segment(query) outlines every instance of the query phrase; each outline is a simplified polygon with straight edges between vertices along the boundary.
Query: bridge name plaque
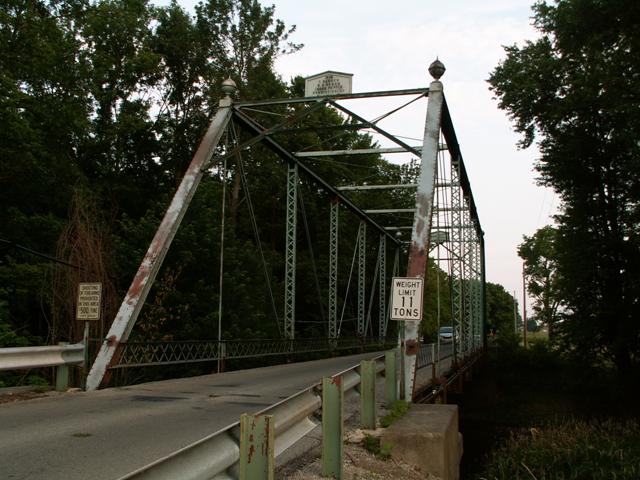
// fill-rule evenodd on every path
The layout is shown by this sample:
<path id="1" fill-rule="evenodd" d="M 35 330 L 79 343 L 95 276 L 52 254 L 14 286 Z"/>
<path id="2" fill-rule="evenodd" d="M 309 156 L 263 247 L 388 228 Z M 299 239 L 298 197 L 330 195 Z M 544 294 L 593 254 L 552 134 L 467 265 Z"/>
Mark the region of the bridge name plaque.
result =
<path id="1" fill-rule="evenodd" d="M 392 282 L 391 306 L 390 319 L 401 321 L 419 321 L 422 319 L 423 305 L 422 299 L 423 295 L 423 279 L 416 277 L 393 277 Z"/>
<path id="2" fill-rule="evenodd" d="M 333 71 L 328 71 L 305 78 L 305 97 L 309 97 L 329 95 L 336 95 L 352 93 L 352 80 L 353 74 Z"/>

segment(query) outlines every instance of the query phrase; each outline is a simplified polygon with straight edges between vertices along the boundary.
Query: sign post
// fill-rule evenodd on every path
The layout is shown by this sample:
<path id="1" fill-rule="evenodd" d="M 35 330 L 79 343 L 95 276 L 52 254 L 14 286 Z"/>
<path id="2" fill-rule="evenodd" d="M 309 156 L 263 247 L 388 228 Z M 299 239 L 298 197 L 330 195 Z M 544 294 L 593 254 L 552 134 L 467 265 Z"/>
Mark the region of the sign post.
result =
<path id="1" fill-rule="evenodd" d="M 92 321 L 99 321 L 101 316 L 101 309 L 102 287 L 102 283 L 79 283 L 76 315 L 76 319 L 80 321 L 84 321 L 84 332 L 83 336 L 84 350 L 83 379 L 84 384 L 88 371 L 89 349 L 88 341 L 89 339 L 89 323 Z"/>
<path id="2" fill-rule="evenodd" d="M 402 322 L 400 330 L 402 347 L 400 358 L 401 373 L 400 398 L 409 401 L 411 400 L 411 396 L 407 394 L 407 386 L 408 379 L 405 372 L 406 358 L 406 344 L 405 332 L 408 325 L 415 326 L 412 330 L 417 331 L 417 325 L 422 320 L 423 308 L 423 278 L 419 277 L 393 277 L 391 288 L 391 304 L 390 319 Z M 415 356 L 418 352 L 411 352 Z"/>

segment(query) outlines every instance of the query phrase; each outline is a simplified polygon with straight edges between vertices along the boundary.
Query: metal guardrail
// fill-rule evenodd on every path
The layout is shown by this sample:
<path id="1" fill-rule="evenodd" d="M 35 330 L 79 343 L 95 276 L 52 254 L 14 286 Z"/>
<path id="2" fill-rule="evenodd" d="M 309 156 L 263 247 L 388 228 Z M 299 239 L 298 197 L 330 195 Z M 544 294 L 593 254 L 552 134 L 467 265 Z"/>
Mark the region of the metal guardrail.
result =
<path id="1" fill-rule="evenodd" d="M 84 361 L 84 344 L 78 343 L 79 344 L 48 346 L 18 347 L 4 348 L 0 348 L 0 371 L 5 370 L 13 370 L 37 368 L 52 366 L 73 365 L 82 364 Z"/>
<path id="2" fill-rule="evenodd" d="M 185 480 L 237 480 L 239 476 L 240 438 L 240 421 L 235 423 L 154 462 L 122 477 L 118 480 L 171 480 L 177 478 Z M 322 407 L 321 383 L 319 382 L 257 413 L 273 415 L 275 420 L 275 453 L 276 457 L 303 437 L 318 425 L 310 417 Z M 333 378 L 341 376 L 345 395 L 360 386 L 359 364 L 334 375 Z M 433 364 L 437 348 L 432 344 L 421 345 L 418 355 L 418 368 L 423 368 Z M 376 373 L 379 374 L 385 370 L 384 355 L 376 356 Z"/>
<path id="3" fill-rule="evenodd" d="M 240 427 L 238 422 L 229 426 L 121 478 L 118 480 L 146 480 L 172 480 L 178 478 L 185 480 L 235 480 L 239 478 Z M 273 415 L 275 420 L 275 457 L 299 440 L 318 425 L 309 417 L 322 406 L 321 383 L 319 382 L 257 413 Z M 345 394 L 360 385 L 359 365 L 337 373 L 333 377 L 342 376 Z M 384 355 L 375 357 L 377 375 L 384 371 Z"/>

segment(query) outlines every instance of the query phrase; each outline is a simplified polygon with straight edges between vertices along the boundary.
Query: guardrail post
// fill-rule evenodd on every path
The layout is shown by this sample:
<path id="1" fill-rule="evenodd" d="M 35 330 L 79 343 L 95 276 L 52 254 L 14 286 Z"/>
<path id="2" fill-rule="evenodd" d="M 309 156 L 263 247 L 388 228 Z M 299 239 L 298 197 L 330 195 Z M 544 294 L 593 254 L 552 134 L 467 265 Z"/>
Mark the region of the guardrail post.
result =
<path id="1" fill-rule="evenodd" d="M 398 389 L 397 366 L 397 353 L 394 349 L 385 353 L 385 402 L 389 405 L 398 400 Z"/>
<path id="2" fill-rule="evenodd" d="M 375 389 L 376 364 L 375 360 L 363 360 L 360 364 L 360 374 L 361 378 L 360 382 L 361 418 L 361 427 L 369 429 L 376 429 L 376 412 Z"/>
<path id="3" fill-rule="evenodd" d="M 341 479 L 343 475 L 343 397 L 344 399 L 342 376 L 332 378 L 323 377 L 322 391 L 322 476 Z"/>
<path id="4" fill-rule="evenodd" d="M 242 414 L 240 422 L 240 480 L 274 480 L 274 455 L 275 433 L 275 423 L 273 415 L 256 415 Z"/>
<path id="5" fill-rule="evenodd" d="M 56 391 L 66 391 L 68 387 L 69 379 L 69 367 L 66 365 L 59 365 L 56 370 L 56 388 L 55 386 Z M 64 346 L 68 345 L 68 342 L 58 342 L 58 346 Z"/>

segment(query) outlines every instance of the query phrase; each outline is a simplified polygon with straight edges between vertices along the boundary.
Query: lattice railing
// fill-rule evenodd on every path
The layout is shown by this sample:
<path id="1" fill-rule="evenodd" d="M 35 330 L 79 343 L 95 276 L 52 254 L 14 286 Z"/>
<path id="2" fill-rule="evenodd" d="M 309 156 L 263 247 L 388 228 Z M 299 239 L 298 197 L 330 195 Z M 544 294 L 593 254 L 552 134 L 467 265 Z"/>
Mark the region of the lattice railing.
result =
<path id="1" fill-rule="evenodd" d="M 220 358 L 227 359 L 237 359 L 314 352 L 330 351 L 344 349 L 372 347 L 389 348 L 395 345 L 380 343 L 376 341 L 365 341 L 359 338 L 340 338 L 336 339 L 317 338 L 313 339 L 277 340 L 235 340 L 218 342 L 214 341 L 137 342 L 122 342 L 119 347 L 118 363 L 109 367 L 113 369 L 192 363 L 214 361 Z"/>

